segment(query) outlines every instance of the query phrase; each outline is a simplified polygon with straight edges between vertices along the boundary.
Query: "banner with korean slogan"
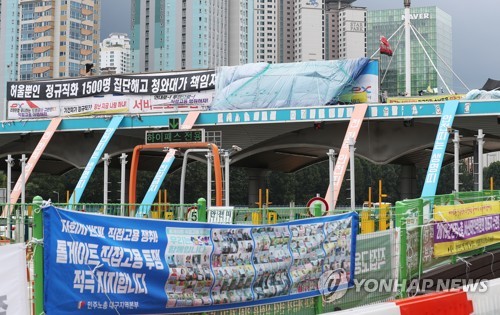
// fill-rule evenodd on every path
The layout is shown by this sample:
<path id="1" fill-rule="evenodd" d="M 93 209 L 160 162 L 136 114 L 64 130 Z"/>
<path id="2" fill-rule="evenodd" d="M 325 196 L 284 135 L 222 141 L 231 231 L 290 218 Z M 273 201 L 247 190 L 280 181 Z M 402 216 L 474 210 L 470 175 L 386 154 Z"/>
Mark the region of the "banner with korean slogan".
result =
<path id="1" fill-rule="evenodd" d="M 7 101 L 15 100 L 19 101 L 32 100 L 55 100 L 84 98 L 99 95 L 117 94 L 126 95 L 147 95 L 170 94 L 184 93 L 208 90 L 213 90 L 215 87 L 215 70 L 197 70 L 191 71 L 156 73 L 101 76 L 57 79 L 49 80 L 23 81 L 7 82 Z"/>
<path id="2" fill-rule="evenodd" d="M 500 242 L 500 201 L 484 201 L 466 204 L 441 206 L 435 206 L 434 213 L 434 219 L 436 222 L 434 225 L 434 255 L 438 257 L 448 256 L 474 250 Z"/>
<path id="3" fill-rule="evenodd" d="M 28 315 L 29 313 L 28 302 L 28 285 L 26 263 L 26 253 L 24 244 L 17 244 L 13 245 L 8 245 L 0 246 L 0 314 L 5 315 Z"/>
<path id="4" fill-rule="evenodd" d="M 283 302 L 320 295 L 319 278 L 331 265 L 342 264 L 347 272 L 337 289 L 346 289 L 353 285 L 355 269 L 355 252 L 358 218 L 356 213 L 307 219 L 273 225 L 234 225 L 210 223 L 182 222 L 116 217 L 70 211 L 49 206 L 44 209 L 44 260 L 45 287 L 45 313 L 50 314 L 151 314 L 167 314 L 205 312 Z"/>
<path id="5" fill-rule="evenodd" d="M 157 113 L 175 112 L 180 111 L 207 110 L 210 106 L 212 102 L 214 94 L 213 90 L 208 90 L 202 91 L 188 93 L 168 94 L 148 95 L 143 96 L 139 95 L 129 95 L 129 112 L 138 114 Z"/>

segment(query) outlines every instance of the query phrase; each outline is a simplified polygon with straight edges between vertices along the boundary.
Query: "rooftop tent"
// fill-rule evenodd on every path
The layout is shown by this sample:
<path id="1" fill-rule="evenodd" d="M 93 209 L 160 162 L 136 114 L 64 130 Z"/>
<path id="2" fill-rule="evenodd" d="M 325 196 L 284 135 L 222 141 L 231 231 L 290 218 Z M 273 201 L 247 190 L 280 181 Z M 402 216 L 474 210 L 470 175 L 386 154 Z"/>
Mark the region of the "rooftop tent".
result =
<path id="1" fill-rule="evenodd" d="M 486 83 L 485 83 L 481 89 L 482 90 L 489 91 L 496 90 L 500 90 L 500 81 L 489 78 Z"/>
<path id="2" fill-rule="evenodd" d="M 220 67 L 217 71 L 216 94 L 210 110 L 223 110 L 265 108 L 276 108 L 314 106 L 323 105 L 338 101 L 341 94 L 347 87 L 353 84 L 369 63 L 369 58 L 358 58 L 358 59 L 315 61 L 275 64 L 257 63 L 228 67 Z"/>

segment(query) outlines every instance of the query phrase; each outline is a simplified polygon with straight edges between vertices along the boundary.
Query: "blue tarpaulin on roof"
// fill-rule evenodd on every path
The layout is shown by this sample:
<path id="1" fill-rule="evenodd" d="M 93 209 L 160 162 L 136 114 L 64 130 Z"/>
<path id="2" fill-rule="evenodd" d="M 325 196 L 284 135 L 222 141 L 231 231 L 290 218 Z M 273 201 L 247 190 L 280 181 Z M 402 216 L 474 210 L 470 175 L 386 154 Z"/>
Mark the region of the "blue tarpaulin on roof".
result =
<path id="1" fill-rule="evenodd" d="M 357 59 L 335 60 L 277 64 L 257 63 L 227 67 L 220 67 L 217 71 L 216 94 L 211 109 L 216 110 L 299 107 L 315 106 L 336 103 L 342 92 L 350 87 L 368 64 L 370 58 L 359 58 Z"/>

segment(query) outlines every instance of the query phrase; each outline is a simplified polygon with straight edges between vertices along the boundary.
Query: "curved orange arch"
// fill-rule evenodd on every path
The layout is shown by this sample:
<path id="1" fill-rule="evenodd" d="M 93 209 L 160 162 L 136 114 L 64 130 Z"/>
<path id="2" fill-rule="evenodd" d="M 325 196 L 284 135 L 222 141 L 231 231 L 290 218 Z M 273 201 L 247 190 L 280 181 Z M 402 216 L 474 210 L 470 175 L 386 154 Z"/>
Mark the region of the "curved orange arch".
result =
<path id="1" fill-rule="evenodd" d="M 129 202 L 131 209 L 129 210 L 135 210 L 134 204 L 136 203 L 136 187 L 138 164 L 141 150 L 152 149 L 177 148 L 202 148 L 207 147 L 211 150 L 214 157 L 214 168 L 216 188 L 216 206 L 223 206 L 222 201 L 223 197 L 222 192 L 222 174 L 219 151 L 219 150 L 216 144 L 205 142 L 183 142 L 179 143 L 161 143 L 138 145 L 134 148 L 131 163 L 129 187 Z"/>

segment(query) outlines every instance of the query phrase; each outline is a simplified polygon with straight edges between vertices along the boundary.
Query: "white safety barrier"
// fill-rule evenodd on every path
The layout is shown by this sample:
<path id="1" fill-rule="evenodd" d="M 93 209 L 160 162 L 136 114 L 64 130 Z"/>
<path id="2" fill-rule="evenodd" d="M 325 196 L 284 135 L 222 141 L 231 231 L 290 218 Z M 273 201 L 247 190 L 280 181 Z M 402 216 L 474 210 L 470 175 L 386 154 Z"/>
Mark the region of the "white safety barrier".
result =
<path id="1" fill-rule="evenodd" d="M 328 313 L 325 315 L 357 315 L 361 314 L 374 315 L 401 315 L 400 309 L 398 305 L 393 302 L 387 302 L 385 303 L 377 304 L 349 309 L 347 310 Z"/>
<path id="2" fill-rule="evenodd" d="M 485 292 L 480 292 L 476 290 L 472 293 L 470 287 L 464 287 L 464 289 L 467 293 L 468 299 L 472 301 L 474 310 L 473 315 L 495 315 L 500 314 L 500 278 L 489 280 L 485 281 L 487 289 Z"/>
<path id="3" fill-rule="evenodd" d="M 433 293 L 377 304 L 364 306 L 343 311 L 329 313 L 328 315 L 388 315 L 416 315 L 418 314 L 447 315 L 500 314 L 499 312 L 479 313 L 474 312 L 474 304 L 464 290 L 459 289 Z M 485 305 L 489 303 L 491 299 L 487 298 Z M 499 292 L 492 292 L 492 297 Z"/>
<path id="4" fill-rule="evenodd" d="M 326 315 L 356 315 L 360 314 L 367 315 L 399 315 L 426 314 L 430 311 L 434 314 L 453 314 L 496 315 L 500 314 L 500 278 L 490 280 L 485 280 L 483 285 L 474 284 L 466 286 L 461 289 L 444 292 L 429 294 L 421 296 L 377 304 L 329 313 Z"/>

